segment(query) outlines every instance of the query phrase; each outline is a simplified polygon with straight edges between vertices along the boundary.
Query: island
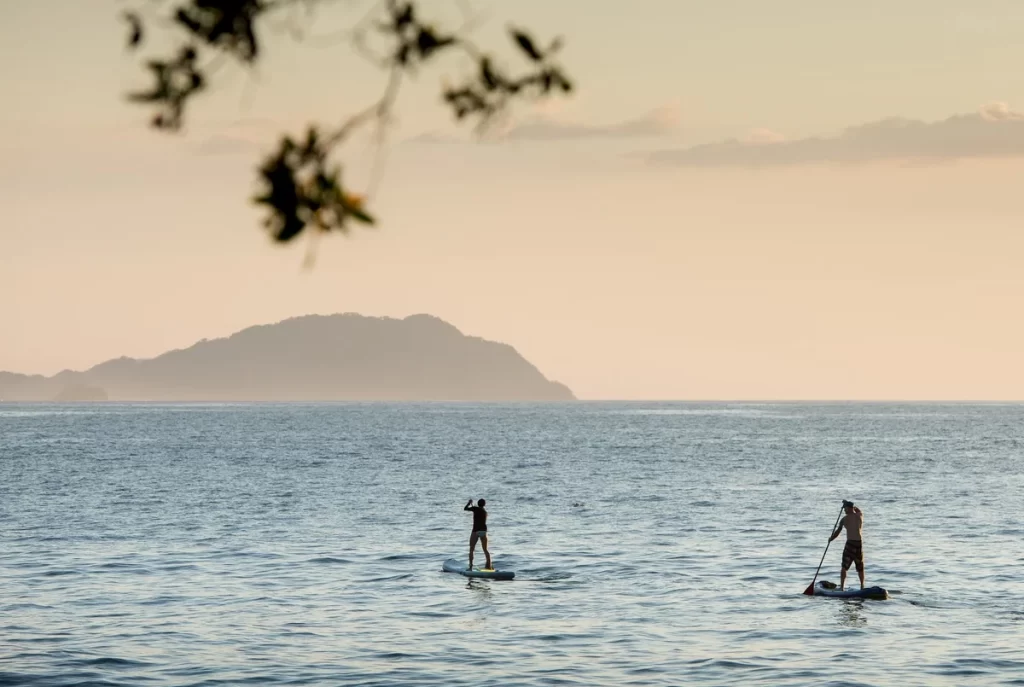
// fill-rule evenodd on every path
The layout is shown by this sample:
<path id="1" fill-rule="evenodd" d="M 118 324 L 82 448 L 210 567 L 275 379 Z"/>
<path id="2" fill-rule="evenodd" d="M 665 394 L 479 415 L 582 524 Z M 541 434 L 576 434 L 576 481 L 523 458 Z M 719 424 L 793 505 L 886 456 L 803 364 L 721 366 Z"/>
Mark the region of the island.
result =
<path id="1" fill-rule="evenodd" d="M 456 327 L 432 315 L 418 314 L 400 319 L 349 314 L 306 315 L 271 324 L 250 327 L 225 338 L 199 341 L 188 348 L 170 351 L 151 359 L 115 358 L 84 371 L 64 371 L 50 377 L 0 372 L 0 397 L 6 401 L 336 401 L 347 400 L 414 401 L 570 401 L 576 399 L 569 387 L 548 379 L 510 345 L 463 334 Z"/>

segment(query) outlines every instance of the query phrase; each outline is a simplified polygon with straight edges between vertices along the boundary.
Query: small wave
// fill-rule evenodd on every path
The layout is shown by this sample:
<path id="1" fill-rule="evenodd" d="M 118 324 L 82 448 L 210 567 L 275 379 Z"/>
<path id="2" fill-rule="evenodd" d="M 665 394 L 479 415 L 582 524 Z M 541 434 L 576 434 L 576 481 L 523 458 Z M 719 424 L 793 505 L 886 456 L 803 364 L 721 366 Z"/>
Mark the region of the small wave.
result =
<path id="1" fill-rule="evenodd" d="M 24 602 L 22 603 L 13 603 L 2 606 L 0 609 L 7 611 L 30 609 L 39 610 L 48 610 L 53 608 L 53 606 L 28 602 Z"/>
<path id="2" fill-rule="evenodd" d="M 388 651 L 386 652 L 378 652 L 374 654 L 374 658 L 389 661 L 394 661 L 410 659 L 415 657 L 415 655 L 407 653 L 394 651 Z"/>
<path id="3" fill-rule="evenodd" d="M 212 553 L 211 558 L 236 558 L 245 559 L 247 558 L 272 560 L 285 558 L 280 554 L 270 552 L 248 551 L 220 551 Z"/>
<path id="4" fill-rule="evenodd" d="M 455 613 L 435 611 L 412 611 L 407 613 L 410 617 L 430 618 L 435 619 L 458 617 Z"/>
<path id="5" fill-rule="evenodd" d="M 91 687 L 130 687 L 131 683 L 121 683 L 95 679 L 92 674 L 78 675 L 69 674 L 65 671 L 56 672 L 52 675 L 42 674 L 24 674 L 0 671 L 0 687 L 33 687 L 37 686 L 42 687 L 53 685 L 79 685 Z"/>
<path id="6" fill-rule="evenodd" d="M 325 556 L 307 560 L 308 563 L 323 564 L 350 564 L 353 562 L 347 559 Z"/>
<path id="7" fill-rule="evenodd" d="M 142 667 L 152 665 L 151 663 L 143 661 L 119 658 L 115 657 L 102 657 L 98 658 L 84 660 L 79 663 L 89 666 L 114 667 Z"/>
<path id="8" fill-rule="evenodd" d="M 533 572 L 524 570 L 521 575 L 517 575 L 518 580 L 520 576 L 530 581 L 542 583 L 549 583 L 562 582 L 573 579 L 577 576 L 573 573 L 563 572 Z"/>
<path id="9" fill-rule="evenodd" d="M 414 554 L 391 554 L 378 559 L 384 561 L 400 561 L 421 560 L 432 557 L 431 554 L 419 553 Z"/>
<path id="10" fill-rule="evenodd" d="M 6 641 L 32 644 L 53 644 L 65 642 L 73 639 L 72 633 L 64 632 L 55 632 L 48 636 L 36 637 L 14 638 L 9 639 Z"/>
<path id="11" fill-rule="evenodd" d="M 402 573 L 400 574 L 386 576 L 382 576 L 367 578 L 357 581 L 366 584 L 385 582 L 409 579 L 413 577 L 412 573 Z"/>
<path id="12" fill-rule="evenodd" d="M 174 595 L 163 595 L 138 602 L 141 606 L 154 606 L 167 605 L 187 600 L 185 597 Z"/>

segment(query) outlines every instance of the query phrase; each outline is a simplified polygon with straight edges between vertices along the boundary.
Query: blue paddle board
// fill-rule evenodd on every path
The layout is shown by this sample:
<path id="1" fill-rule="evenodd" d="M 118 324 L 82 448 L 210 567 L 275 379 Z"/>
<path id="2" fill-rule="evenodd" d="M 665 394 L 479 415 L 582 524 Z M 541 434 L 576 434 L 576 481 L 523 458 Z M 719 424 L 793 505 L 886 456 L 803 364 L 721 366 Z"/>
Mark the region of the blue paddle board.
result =
<path id="1" fill-rule="evenodd" d="M 444 571 L 457 573 L 467 577 L 478 578 L 504 580 L 512 580 L 516 574 L 511 571 L 479 568 L 469 569 L 466 564 L 456 559 L 449 559 L 444 562 L 442 567 Z"/>
<path id="2" fill-rule="evenodd" d="M 870 587 L 863 589 L 852 589 L 840 590 L 836 584 L 823 580 L 818 582 L 813 591 L 815 596 L 824 596 L 844 598 L 888 599 L 889 595 L 886 589 L 878 586 Z"/>

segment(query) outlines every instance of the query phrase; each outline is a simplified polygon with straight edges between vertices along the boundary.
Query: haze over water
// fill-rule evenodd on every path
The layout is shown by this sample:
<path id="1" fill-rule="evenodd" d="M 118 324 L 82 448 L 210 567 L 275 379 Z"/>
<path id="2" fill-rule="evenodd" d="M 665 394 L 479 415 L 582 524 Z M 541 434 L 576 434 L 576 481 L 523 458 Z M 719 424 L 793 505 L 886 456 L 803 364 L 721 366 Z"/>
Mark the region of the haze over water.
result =
<path id="1" fill-rule="evenodd" d="M 227 684 L 497 685 L 971 685 L 1024 684 L 1023 516 L 1024 406 L 999 405 L 581 403 L 540 405 L 406 404 L 244 405 L 0 405 L 0 685 L 200 685 Z M 803 597 L 844 497 L 864 508 L 868 581 L 894 592 L 887 602 Z M 440 570 L 444 558 L 464 555 L 471 519 L 461 509 L 468 497 L 487 498 L 495 563 L 518 572 L 514 582 L 472 581 Z M 837 581 L 842 538 L 830 546 L 821 577 Z"/>

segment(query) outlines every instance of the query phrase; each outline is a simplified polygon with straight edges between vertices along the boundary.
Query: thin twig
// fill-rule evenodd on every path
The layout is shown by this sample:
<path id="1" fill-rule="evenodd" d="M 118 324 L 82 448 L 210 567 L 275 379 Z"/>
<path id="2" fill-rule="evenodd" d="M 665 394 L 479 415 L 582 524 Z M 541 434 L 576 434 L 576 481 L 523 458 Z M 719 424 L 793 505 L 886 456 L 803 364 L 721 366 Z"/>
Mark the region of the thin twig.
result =
<path id="1" fill-rule="evenodd" d="M 306 252 L 302 264 L 302 268 L 306 270 L 311 270 L 315 265 L 317 250 L 317 244 L 319 243 L 321 231 L 313 231 L 307 240 Z"/>
<path id="2" fill-rule="evenodd" d="M 344 39 L 361 42 L 365 34 L 365 26 L 369 20 L 381 10 L 385 4 L 385 0 L 376 0 L 357 22 L 351 26 L 322 34 L 306 36 L 306 42 L 315 46 L 324 47 L 331 47 L 336 45 Z"/>
<path id="3" fill-rule="evenodd" d="M 463 34 L 470 33 L 482 23 L 485 21 L 483 12 L 474 16 L 470 8 L 468 0 L 457 0 L 456 4 L 459 8 L 463 16 L 463 24 L 456 30 L 455 34 Z"/>
<path id="4" fill-rule="evenodd" d="M 326 138 L 322 144 L 326 147 L 333 147 L 346 138 L 356 128 L 360 126 L 372 117 L 383 117 L 387 115 L 394 103 L 401 81 L 401 69 L 396 65 L 391 70 L 386 88 L 381 98 L 370 106 L 345 121 L 338 130 Z"/>
<path id="5" fill-rule="evenodd" d="M 385 159 L 387 128 L 391 112 L 398 95 L 402 74 L 400 69 L 394 68 L 389 79 L 388 89 L 381 101 L 382 108 L 379 112 L 375 134 L 375 151 L 366 193 L 367 197 L 375 195 L 383 174 Z"/>

